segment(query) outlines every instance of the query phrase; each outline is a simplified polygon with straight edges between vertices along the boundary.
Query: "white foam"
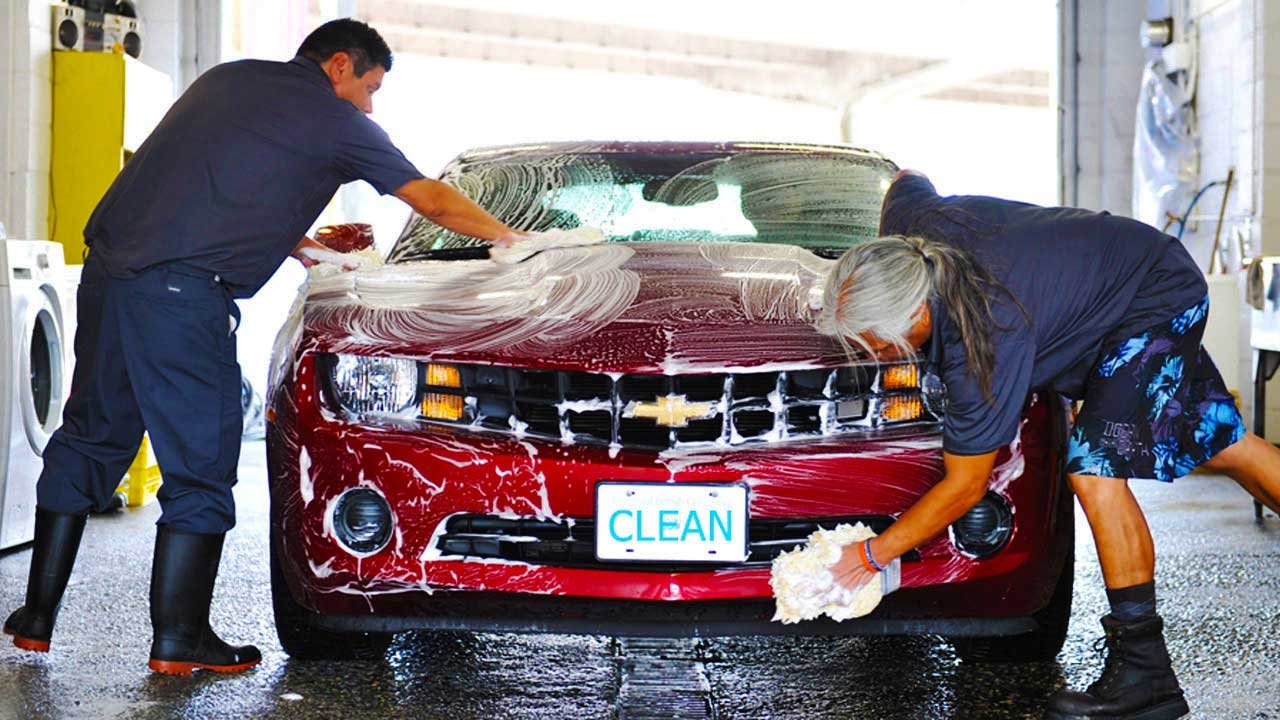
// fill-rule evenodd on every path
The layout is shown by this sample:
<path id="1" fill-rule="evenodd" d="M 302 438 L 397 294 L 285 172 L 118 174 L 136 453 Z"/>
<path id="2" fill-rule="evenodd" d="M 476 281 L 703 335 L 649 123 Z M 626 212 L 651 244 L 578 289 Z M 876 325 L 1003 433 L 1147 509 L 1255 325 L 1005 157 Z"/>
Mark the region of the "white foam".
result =
<path id="1" fill-rule="evenodd" d="M 516 242 L 509 247 L 492 247 L 489 254 L 492 261 L 505 264 L 518 263 L 540 252 L 551 250 L 601 244 L 607 239 L 602 231 L 593 227 L 580 227 L 568 230 L 560 229 L 552 229 L 547 231 L 530 233 L 528 238 Z"/>
<path id="2" fill-rule="evenodd" d="M 770 583 L 776 600 L 776 613 L 772 620 L 788 624 L 815 619 L 824 613 L 838 621 L 866 615 L 877 607 L 883 595 L 883 587 L 879 577 L 854 591 L 837 584 L 830 569 L 839 559 L 844 549 L 848 545 L 875 537 L 875 533 L 861 522 L 856 525 L 840 524 L 833 530 L 820 529 L 811 534 L 805 546 L 782 554 L 773 561 Z"/>

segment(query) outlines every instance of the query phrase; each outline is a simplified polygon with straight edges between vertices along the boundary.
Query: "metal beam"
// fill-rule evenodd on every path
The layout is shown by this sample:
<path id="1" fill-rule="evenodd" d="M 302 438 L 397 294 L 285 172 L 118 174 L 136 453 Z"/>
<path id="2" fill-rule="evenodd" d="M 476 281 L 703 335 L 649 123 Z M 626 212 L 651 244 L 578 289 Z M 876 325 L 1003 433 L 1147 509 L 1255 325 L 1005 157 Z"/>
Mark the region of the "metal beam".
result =
<path id="1" fill-rule="evenodd" d="M 862 85 L 875 84 L 937 63 L 929 59 L 742 40 L 727 37 L 674 32 L 424 4 L 407 0 L 360 0 L 360 17 L 376 26 L 397 52 L 517 64 L 666 76 L 698 80 L 718 89 L 803 101 L 839 107 Z"/>

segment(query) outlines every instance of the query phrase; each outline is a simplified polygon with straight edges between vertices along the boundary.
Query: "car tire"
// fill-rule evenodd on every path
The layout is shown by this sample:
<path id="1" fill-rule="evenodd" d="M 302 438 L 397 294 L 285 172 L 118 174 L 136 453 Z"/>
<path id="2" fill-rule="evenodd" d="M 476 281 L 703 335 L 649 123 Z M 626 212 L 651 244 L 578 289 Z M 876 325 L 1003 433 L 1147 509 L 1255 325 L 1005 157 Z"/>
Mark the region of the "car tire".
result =
<path id="1" fill-rule="evenodd" d="M 1072 607 L 1074 580 L 1074 540 L 1068 552 L 1049 603 L 1031 616 L 1038 624 L 1037 630 L 1022 635 L 993 637 L 975 637 L 953 638 L 950 641 L 961 660 L 967 663 L 1007 663 L 1053 661 L 1061 650 L 1066 638 Z"/>
<path id="2" fill-rule="evenodd" d="M 318 615 L 297 603 L 287 585 L 273 540 L 270 553 L 271 589 L 277 634 L 283 648 L 292 658 L 299 660 L 345 660 L 378 658 L 384 655 L 394 636 L 387 634 L 361 633 L 341 633 L 315 627 L 312 621 Z"/>

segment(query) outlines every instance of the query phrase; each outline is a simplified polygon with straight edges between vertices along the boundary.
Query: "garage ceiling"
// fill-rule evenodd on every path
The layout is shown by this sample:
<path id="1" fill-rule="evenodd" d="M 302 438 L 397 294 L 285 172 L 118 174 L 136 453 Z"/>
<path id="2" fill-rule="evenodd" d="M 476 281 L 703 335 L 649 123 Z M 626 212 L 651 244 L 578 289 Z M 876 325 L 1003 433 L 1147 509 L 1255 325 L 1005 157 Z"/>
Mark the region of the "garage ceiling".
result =
<path id="1" fill-rule="evenodd" d="M 1048 108 L 1050 81 L 1049 71 L 1024 62 L 1005 44 L 995 51 L 972 53 L 973 37 L 959 53 L 944 39 L 903 35 L 903 42 L 885 49 L 874 37 L 863 37 L 849 50 L 803 41 L 809 35 L 793 33 L 789 43 L 759 39 L 742 32 L 722 32 L 719 23 L 696 31 L 673 32 L 625 20 L 586 21 L 555 15 L 555 3 L 539 3 L 536 10 L 520 2 L 520 13 L 502 8 L 518 4 L 491 0 L 466 7 L 414 0 L 357 0 L 357 15 L 379 29 L 397 52 L 424 56 L 674 77 L 694 80 L 718 89 L 840 107 L 891 97 L 907 96 Z M 319 0 L 312 0 L 313 12 L 318 13 Z"/>

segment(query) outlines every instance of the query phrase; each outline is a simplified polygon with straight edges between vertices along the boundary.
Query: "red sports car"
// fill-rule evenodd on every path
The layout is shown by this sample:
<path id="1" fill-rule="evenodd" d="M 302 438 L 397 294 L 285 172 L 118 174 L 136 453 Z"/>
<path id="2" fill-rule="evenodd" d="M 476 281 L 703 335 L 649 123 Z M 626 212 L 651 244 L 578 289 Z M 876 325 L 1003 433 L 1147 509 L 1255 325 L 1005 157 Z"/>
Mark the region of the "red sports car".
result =
<path id="1" fill-rule="evenodd" d="M 490 260 L 486 245 L 413 217 L 381 267 L 311 279 L 278 343 L 268 398 L 273 597 L 280 640 L 294 657 L 331 657 L 384 648 L 391 633 L 414 628 L 678 635 L 751 633 L 934 634 L 950 637 L 966 658 L 1025 659 L 1055 656 L 1065 636 L 1072 591 L 1073 513 L 1061 466 L 1069 409 L 1056 395 L 1029 396 L 1020 438 L 1000 453 L 987 496 L 949 530 L 903 557 L 901 586 L 869 617 L 843 622 L 771 623 L 770 561 L 820 527 L 859 520 L 880 532 L 942 476 L 940 430 L 946 392 L 926 366 L 853 359 L 813 326 L 824 276 L 841 251 L 876 234 L 881 200 L 897 167 L 879 154 L 841 147 L 760 143 L 700 144 L 533 144 L 471 151 L 449 164 L 442 176 L 512 227 L 533 230 L 599 227 L 605 244 L 544 250 L 516 263 Z"/>

